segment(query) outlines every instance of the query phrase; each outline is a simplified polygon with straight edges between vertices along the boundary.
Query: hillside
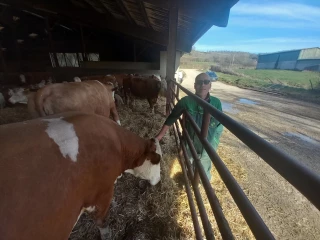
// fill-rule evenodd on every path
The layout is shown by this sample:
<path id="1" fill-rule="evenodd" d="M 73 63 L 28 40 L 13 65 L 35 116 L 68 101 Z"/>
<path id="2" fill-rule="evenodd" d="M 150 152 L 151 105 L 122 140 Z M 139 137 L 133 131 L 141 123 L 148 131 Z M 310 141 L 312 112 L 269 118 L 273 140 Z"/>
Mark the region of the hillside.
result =
<path id="1" fill-rule="evenodd" d="M 305 71 L 270 70 L 254 70 L 257 62 L 257 55 L 243 52 L 203 52 L 193 51 L 189 54 L 185 54 L 181 59 L 180 69 L 198 69 L 204 71 L 210 69 L 216 72 L 220 81 L 240 87 L 250 88 L 269 92 L 271 91 L 297 98 L 316 102 L 320 102 L 320 73 Z"/>
<path id="2" fill-rule="evenodd" d="M 201 52 L 193 50 L 191 53 L 184 54 L 181 59 L 180 64 L 180 68 L 187 68 L 200 69 L 206 66 L 208 67 L 211 65 L 218 65 L 222 67 L 241 68 L 255 68 L 257 63 L 258 55 L 245 52 L 217 51 L 205 52 Z"/>

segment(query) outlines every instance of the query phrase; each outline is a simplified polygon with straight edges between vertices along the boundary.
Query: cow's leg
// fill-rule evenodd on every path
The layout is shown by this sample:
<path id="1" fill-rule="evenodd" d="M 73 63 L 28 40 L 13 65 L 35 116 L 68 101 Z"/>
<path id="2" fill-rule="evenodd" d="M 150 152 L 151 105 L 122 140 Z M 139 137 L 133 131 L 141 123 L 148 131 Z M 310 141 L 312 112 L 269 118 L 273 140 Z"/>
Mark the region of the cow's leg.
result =
<path id="1" fill-rule="evenodd" d="M 126 105 L 128 105 L 128 93 L 127 89 L 123 89 L 124 100 Z"/>
<path id="2" fill-rule="evenodd" d="M 130 106 L 133 110 L 135 104 L 135 100 L 131 95 L 130 100 Z"/>
<path id="3" fill-rule="evenodd" d="M 151 110 L 151 113 L 154 114 L 155 113 L 154 108 L 154 107 L 156 103 L 157 99 L 147 99 Z"/>
<path id="4" fill-rule="evenodd" d="M 111 107 L 110 111 L 113 118 L 115 122 L 116 121 L 118 125 L 121 125 L 118 113 L 115 104 L 113 107 Z"/>
<path id="5" fill-rule="evenodd" d="M 110 235 L 108 226 L 102 226 L 104 225 L 104 221 L 106 217 L 112 200 L 113 194 L 113 187 L 108 193 L 99 198 L 99 201 L 97 205 L 97 212 L 96 210 L 95 217 L 96 223 L 100 232 L 101 238 L 103 240 L 110 239 L 109 235 Z"/>

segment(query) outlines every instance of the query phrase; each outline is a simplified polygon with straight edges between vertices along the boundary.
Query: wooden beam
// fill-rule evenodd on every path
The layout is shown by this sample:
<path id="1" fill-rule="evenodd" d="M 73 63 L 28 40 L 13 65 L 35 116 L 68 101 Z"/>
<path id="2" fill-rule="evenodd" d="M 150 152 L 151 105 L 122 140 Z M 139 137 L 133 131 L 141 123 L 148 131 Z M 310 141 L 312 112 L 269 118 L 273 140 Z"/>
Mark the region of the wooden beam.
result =
<path id="1" fill-rule="evenodd" d="M 240 0 L 209 0 L 211 1 L 205 0 L 176 0 L 175 2 L 179 8 L 180 14 L 202 22 L 209 22 L 217 26 L 222 27 L 226 27 L 228 20 L 230 8 Z M 170 10 L 170 5 L 173 0 L 138 0 L 144 2 L 149 3 L 158 7 Z"/>
<path id="2" fill-rule="evenodd" d="M 116 0 L 117 2 L 117 4 L 125 15 L 127 19 L 130 23 L 134 23 L 135 25 L 135 22 L 133 18 L 131 16 L 122 0 Z"/>
<path id="3" fill-rule="evenodd" d="M 152 28 L 153 29 L 148 18 L 147 13 L 145 9 L 145 7 L 143 1 L 139 0 L 136 0 L 137 5 L 139 5 L 140 11 L 141 12 L 145 23 L 148 27 L 148 28 Z"/>
<path id="4" fill-rule="evenodd" d="M 101 4 L 106 10 L 111 16 L 112 14 L 110 10 L 104 3 L 102 0 L 98 0 Z"/>
<path id="5" fill-rule="evenodd" d="M 171 9 L 170 8 L 169 25 L 168 43 L 167 50 L 167 62 L 166 79 L 169 80 L 174 80 L 175 71 L 176 53 L 177 38 L 178 18 L 178 10 L 177 6 L 173 5 Z"/>
<path id="6" fill-rule="evenodd" d="M 62 7 L 57 4 L 53 4 L 52 2 L 43 4 L 27 4 L 26 2 L 22 3 L 18 0 L 9 0 L 11 1 L 0 0 L 0 4 L 3 2 L 15 8 L 26 10 L 44 15 L 49 16 L 56 19 L 63 19 L 63 20 L 102 30 L 107 30 L 136 38 L 160 45 L 167 46 L 168 42 L 167 33 L 165 32 L 159 32 L 142 27 L 112 18 L 108 17 L 104 14 L 100 14 L 96 12 L 90 10 L 77 8 L 72 7 L 71 3 L 65 2 Z M 185 36 L 179 34 L 177 42 L 177 49 L 184 52 L 190 52 L 192 45 Z M 71 11 L 68 9 L 72 9 Z"/>
<path id="7" fill-rule="evenodd" d="M 170 110 L 170 104 L 172 100 L 173 95 L 171 89 L 173 84 L 168 80 L 175 80 L 174 77 L 175 73 L 176 51 L 177 38 L 178 24 L 178 7 L 172 1 L 172 3 L 169 14 L 169 32 L 168 36 L 167 57 L 166 74 L 167 86 L 166 107 L 166 114 L 168 117 Z"/>

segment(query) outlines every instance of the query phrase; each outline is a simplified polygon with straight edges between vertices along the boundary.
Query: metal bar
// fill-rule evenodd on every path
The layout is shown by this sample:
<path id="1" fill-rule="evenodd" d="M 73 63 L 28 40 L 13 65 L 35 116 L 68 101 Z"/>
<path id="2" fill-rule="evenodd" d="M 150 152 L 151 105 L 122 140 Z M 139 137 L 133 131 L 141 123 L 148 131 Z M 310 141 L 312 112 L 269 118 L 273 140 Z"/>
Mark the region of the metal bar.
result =
<path id="1" fill-rule="evenodd" d="M 205 234 L 206 235 L 206 239 L 215 239 L 211 224 L 208 218 L 199 189 L 197 185 L 193 184 L 193 181 L 191 181 L 193 187 L 194 193 L 197 203 Z M 181 144 L 185 161 L 187 165 L 190 180 L 191 179 L 193 179 L 193 173 L 191 164 L 188 157 L 186 148 L 184 144 L 183 143 L 181 134 L 179 130 L 178 131 L 177 121 L 175 124 Z"/>
<path id="2" fill-rule="evenodd" d="M 214 117 L 233 133 L 236 136 L 262 158 L 267 163 L 296 188 L 320 210 L 320 191 L 315 191 L 315 189 L 320 189 L 320 176 L 305 166 L 300 163 L 295 159 L 282 151 L 278 148 L 269 143 L 242 125 L 223 113 L 213 107 L 208 103 L 204 101 L 179 84 L 172 82 L 177 85 L 197 102 Z"/>
<path id="3" fill-rule="evenodd" d="M 173 95 L 177 100 L 178 102 L 179 100 L 178 96 L 173 89 L 171 89 Z M 179 89 L 179 88 L 178 87 L 178 89 Z"/>
<path id="4" fill-rule="evenodd" d="M 171 87 L 170 85 L 172 84 L 171 81 L 167 81 L 167 86 L 166 101 L 166 117 L 168 117 L 170 113 L 170 105 L 172 96 Z"/>
<path id="5" fill-rule="evenodd" d="M 197 240 L 203 239 L 202 236 L 200 227 L 198 219 L 194 201 L 193 200 L 190 185 L 188 180 L 188 176 L 186 172 L 185 165 L 182 159 L 182 151 L 181 146 L 179 151 L 178 149 L 178 159 L 181 166 L 184 178 L 186 190 L 187 195 L 190 209 L 192 219 L 196 237 Z M 177 147 L 179 149 L 178 136 L 176 129 L 173 126 L 174 131 L 174 135 Z"/>
<path id="6" fill-rule="evenodd" d="M 212 187 L 207 177 L 199 158 L 198 157 L 195 149 L 191 139 L 185 127 L 183 127 L 184 135 L 187 142 L 192 155 L 195 162 L 197 171 L 201 178 L 202 183 L 205 190 L 208 198 L 218 226 L 222 237 L 224 239 L 234 239 L 234 237 L 231 230 L 229 225 L 223 213 L 222 208 L 213 188 Z M 198 185 L 197 181 L 194 184 Z M 194 178 L 195 180 L 195 175 Z"/>
<path id="7" fill-rule="evenodd" d="M 201 135 L 203 139 L 207 138 L 207 135 L 209 127 L 210 120 L 210 116 L 207 111 L 204 111 L 202 122 L 201 129 Z M 195 184 L 199 184 L 200 179 L 199 178 L 199 173 L 197 169 L 196 168 L 195 173 L 194 180 Z"/>
<path id="8" fill-rule="evenodd" d="M 175 98 L 176 96 L 177 101 L 179 101 L 179 89 L 180 89 L 177 85 L 176 88 L 176 93 Z"/>
<path id="9" fill-rule="evenodd" d="M 200 129 L 194 121 L 188 112 L 185 112 L 185 115 L 192 126 L 199 139 L 202 143 L 211 160 L 215 166 L 221 177 L 228 189 L 248 224 L 254 235 L 258 239 L 274 239 L 272 234 L 264 222 L 239 185 L 223 162 L 214 150 L 210 144 L 207 139 L 202 139 Z"/>

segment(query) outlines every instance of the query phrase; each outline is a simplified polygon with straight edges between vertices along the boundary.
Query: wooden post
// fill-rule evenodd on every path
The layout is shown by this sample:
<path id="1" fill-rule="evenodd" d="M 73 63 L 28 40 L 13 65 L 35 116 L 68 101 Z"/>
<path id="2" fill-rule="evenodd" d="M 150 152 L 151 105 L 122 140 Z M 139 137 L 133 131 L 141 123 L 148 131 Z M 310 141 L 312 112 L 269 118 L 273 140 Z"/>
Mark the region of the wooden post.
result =
<path id="1" fill-rule="evenodd" d="M 136 53 L 136 44 L 134 41 L 133 46 L 133 50 L 134 58 L 134 62 L 138 61 L 137 60 Z"/>
<path id="2" fill-rule="evenodd" d="M 80 28 L 81 32 L 81 37 L 82 49 L 83 61 L 88 61 L 86 53 L 86 48 L 84 39 L 83 28 L 81 24 Z"/>
<path id="3" fill-rule="evenodd" d="M 49 48 L 52 54 L 53 54 L 54 64 L 55 62 L 55 67 L 57 68 L 59 67 L 59 63 L 56 52 L 54 48 L 54 47 L 51 31 L 49 20 L 50 19 L 46 18 L 46 28 L 48 33 L 49 41 Z"/>
<path id="4" fill-rule="evenodd" d="M 13 22 L 12 25 L 12 38 L 14 42 L 15 52 L 16 56 L 16 60 L 18 63 L 18 69 L 20 73 L 22 69 L 21 61 L 21 57 L 19 45 L 16 32 L 17 23 L 15 22 Z"/>
<path id="5" fill-rule="evenodd" d="M 7 78 L 7 68 L 3 52 L 2 47 L 1 41 L 0 43 L 0 58 L 3 71 L 4 75 L 3 73 L 3 79 L 2 77 L 3 83 Z"/>
<path id="6" fill-rule="evenodd" d="M 173 95 L 171 91 L 171 86 L 172 84 L 168 81 L 172 80 L 176 80 L 174 78 L 175 73 L 176 51 L 177 34 L 178 20 L 178 8 L 175 1 L 171 1 L 171 4 L 169 16 L 169 30 L 168 35 L 167 56 L 167 66 L 166 73 L 167 89 L 166 110 L 166 114 L 168 117 L 169 113 L 169 105 L 171 101 Z"/>
<path id="7" fill-rule="evenodd" d="M 80 57 L 78 51 L 76 54 L 78 63 L 78 67 L 80 67 Z"/>

